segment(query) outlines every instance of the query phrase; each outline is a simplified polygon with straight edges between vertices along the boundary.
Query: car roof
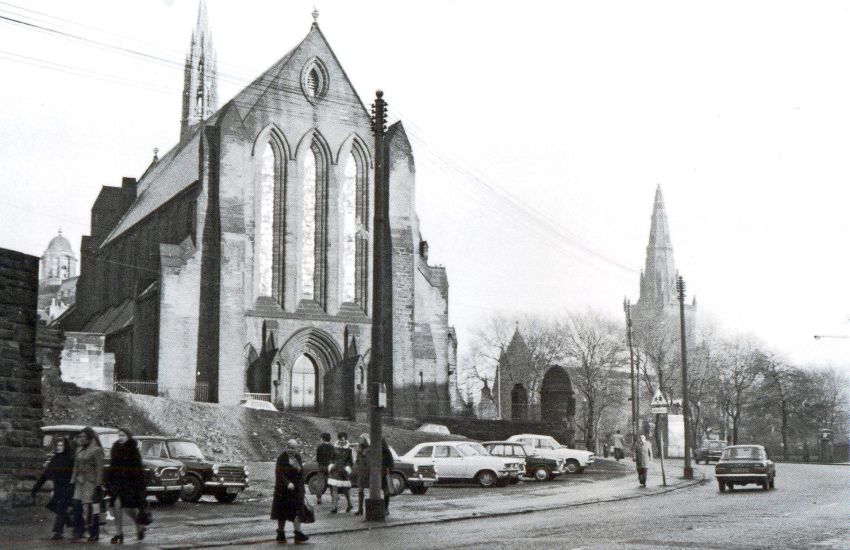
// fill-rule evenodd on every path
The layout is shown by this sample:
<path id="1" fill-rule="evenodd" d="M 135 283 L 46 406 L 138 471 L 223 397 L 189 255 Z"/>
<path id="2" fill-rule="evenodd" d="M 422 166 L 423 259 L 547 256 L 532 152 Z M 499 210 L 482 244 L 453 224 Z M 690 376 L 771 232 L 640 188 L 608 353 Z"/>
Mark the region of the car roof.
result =
<path id="1" fill-rule="evenodd" d="M 511 436 L 511 438 L 528 437 L 548 438 L 552 438 L 552 436 L 541 434 L 518 434 Z"/>
<path id="2" fill-rule="evenodd" d="M 44 426 L 40 429 L 45 433 L 56 432 L 80 432 L 88 426 L 82 425 L 52 425 L 48 426 Z M 99 426 L 90 426 L 96 434 L 109 433 L 117 433 L 119 429 Z"/>
<path id="3" fill-rule="evenodd" d="M 173 437 L 160 435 L 141 435 L 133 437 L 136 439 L 154 440 L 173 441 L 180 441 L 193 442 L 187 439 L 177 437 Z"/>
<path id="4" fill-rule="evenodd" d="M 485 441 L 487 442 L 482 442 L 483 445 L 497 444 L 518 445 L 522 446 L 523 444 L 519 442 L 515 441 Z"/>
<path id="5" fill-rule="evenodd" d="M 742 444 L 740 445 L 733 445 L 727 446 L 727 450 L 729 448 L 755 448 L 764 449 L 764 445 L 750 444 Z"/>
<path id="6" fill-rule="evenodd" d="M 444 441 L 424 442 L 416 445 L 416 447 L 424 446 L 429 445 L 450 445 L 465 444 L 478 443 L 474 441 L 460 440 L 452 440 L 450 441 Z"/>

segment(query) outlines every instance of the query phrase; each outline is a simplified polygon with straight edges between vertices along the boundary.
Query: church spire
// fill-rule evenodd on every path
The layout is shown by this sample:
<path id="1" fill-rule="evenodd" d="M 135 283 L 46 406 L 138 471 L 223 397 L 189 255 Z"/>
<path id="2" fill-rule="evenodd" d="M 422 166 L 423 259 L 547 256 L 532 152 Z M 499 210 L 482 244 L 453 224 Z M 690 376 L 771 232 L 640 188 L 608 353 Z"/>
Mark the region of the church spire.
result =
<path id="1" fill-rule="evenodd" d="M 675 290 L 676 272 L 668 223 L 660 183 L 656 190 L 651 222 L 649 241 L 647 248 L 646 264 L 641 280 L 641 293 L 640 302 L 662 306 L 675 300 Z"/>
<path id="2" fill-rule="evenodd" d="M 213 46 L 212 35 L 209 28 L 207 9 L 205 0 L 200 0 L 196 25 L 191 39 L 184 70 L 184 84 L 181 126 L 181 141 L 189 136 L 194 126 L 210 116 L 218 108 L 217 93 L 217 57 Z"/>

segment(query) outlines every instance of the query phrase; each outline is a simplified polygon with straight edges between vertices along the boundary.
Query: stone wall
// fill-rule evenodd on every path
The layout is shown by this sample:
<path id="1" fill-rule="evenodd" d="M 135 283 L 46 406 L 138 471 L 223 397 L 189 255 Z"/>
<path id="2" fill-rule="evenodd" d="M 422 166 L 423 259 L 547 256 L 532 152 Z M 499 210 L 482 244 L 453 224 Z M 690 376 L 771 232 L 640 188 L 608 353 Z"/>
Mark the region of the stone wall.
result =
<path id="1" fill-rule="evenodd" d="M 60 367 L 63 381 L 72 383 L 82 388 L 113 391 L 115 362 L 114 355 L 105 351 L 105 336 L 101 334 L 76 332 L 66 332 Z"/>
<path id="2" fill-rule="evenodd" d="M 0 510 L 29 503 L 29 489 L 43 461 L 39 431 L 42 421 L 41 368 L 36 359 L 37 294 L 38 282 L 38 258 L 0 248 Z"/>

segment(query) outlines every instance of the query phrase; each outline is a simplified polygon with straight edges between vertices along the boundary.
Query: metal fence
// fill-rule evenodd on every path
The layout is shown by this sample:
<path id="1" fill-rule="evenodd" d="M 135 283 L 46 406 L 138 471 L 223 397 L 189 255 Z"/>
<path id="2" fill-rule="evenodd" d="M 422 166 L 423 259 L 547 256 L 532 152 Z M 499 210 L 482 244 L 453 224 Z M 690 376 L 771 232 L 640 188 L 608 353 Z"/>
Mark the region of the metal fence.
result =
<path id="1" fill-rule="evenodd" d="M 243 400 L 256 400 L 265 401 L 270 403 L 272 402 L 271 393 L 259 393 L 245 392 L 241 395 Z"/>
<path id="2" fill-rule="evenodd" d="M 202 402 L 209 402 L 209 382 L 198 382 L 193 386 L 176 387 L 172 386 L 168 387 L 160 387 L 157 381 L 131 380 L 115 380 L 113 389 L 117 392 L 131 393 L 154 396 L 158 396 L 181 400 L 190 400 Z"/>

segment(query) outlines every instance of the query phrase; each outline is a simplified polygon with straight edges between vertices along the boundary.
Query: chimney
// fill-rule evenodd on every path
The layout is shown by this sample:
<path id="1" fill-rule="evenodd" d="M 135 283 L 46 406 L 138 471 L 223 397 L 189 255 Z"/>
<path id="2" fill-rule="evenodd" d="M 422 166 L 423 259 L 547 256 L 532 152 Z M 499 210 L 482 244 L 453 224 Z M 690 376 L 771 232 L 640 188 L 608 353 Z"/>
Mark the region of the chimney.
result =
<path id="1" fill-rule="evenodd" d="M 427 264 L 428 260 L 429 246 L 427 241 L 424 240 L 419 243 L 419 254 Z"/>

